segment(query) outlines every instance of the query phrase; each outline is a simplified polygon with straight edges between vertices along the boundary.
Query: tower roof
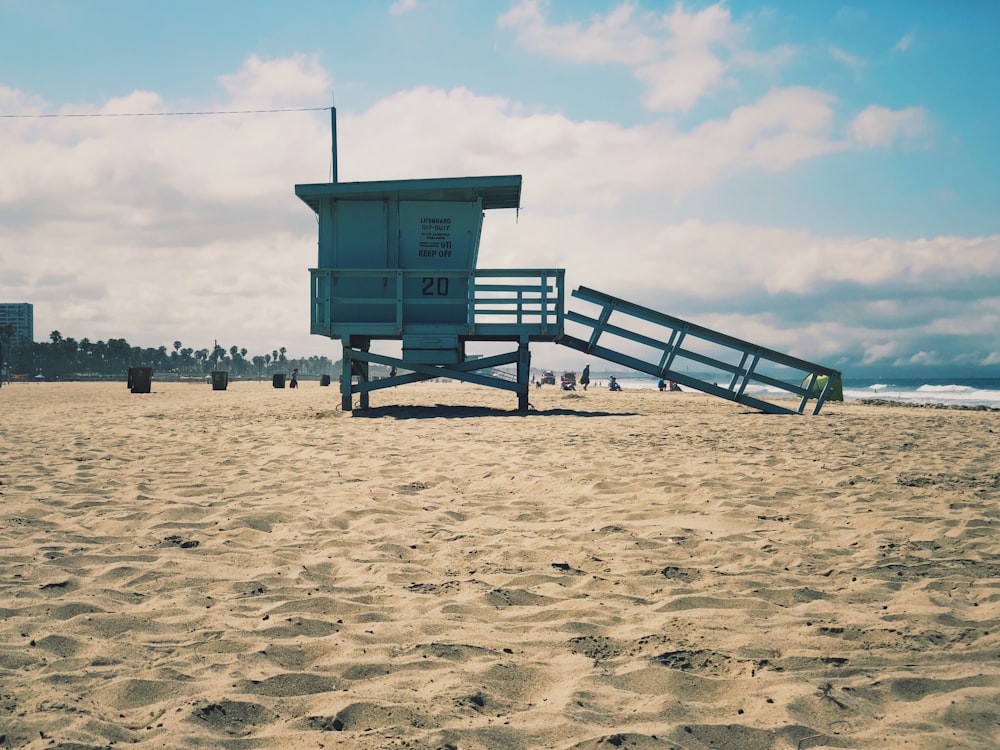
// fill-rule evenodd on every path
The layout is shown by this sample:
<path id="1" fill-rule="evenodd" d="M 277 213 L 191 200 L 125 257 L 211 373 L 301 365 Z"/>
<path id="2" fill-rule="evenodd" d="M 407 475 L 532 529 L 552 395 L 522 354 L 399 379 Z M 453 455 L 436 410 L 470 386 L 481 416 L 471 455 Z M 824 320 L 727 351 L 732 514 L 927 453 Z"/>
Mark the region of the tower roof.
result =
<path id="1" fill-rule="evenodd" d="M 295 186 L 295 194 L 318 213 L 320 204 L 325 199 L 366 201 L 392 198 L 405 201 L 415 200 L 471 202 L 481 198 L 483 209 L 519 208 L 522 179 L 521 175 L 489 176 L 378 181 L 301 184 Z"/>

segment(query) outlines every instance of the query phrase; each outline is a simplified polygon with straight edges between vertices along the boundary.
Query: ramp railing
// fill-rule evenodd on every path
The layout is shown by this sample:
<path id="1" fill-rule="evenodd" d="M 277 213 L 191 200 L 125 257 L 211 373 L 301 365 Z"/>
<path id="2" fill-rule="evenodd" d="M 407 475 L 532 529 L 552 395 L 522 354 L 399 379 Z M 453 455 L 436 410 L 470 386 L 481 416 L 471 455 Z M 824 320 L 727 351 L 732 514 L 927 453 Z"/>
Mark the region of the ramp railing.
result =
<path id="1" fill-rule="evenodd" d="M 840 376 L 838 371 L 736 338 L 585 287 L 572 291 L 572 296 L 599 307 L 596 317 L 567 310 L 565 320 L 591 329 L 586 339 L 564 334 L 558 343 L 653 376 L 773 414 L 802 414 L 810 400 L 816 399 L 812 414 L 818 414 Z M 765 400 L 772 393 L 799 399 L 797 407 L 793 408 Z"/>

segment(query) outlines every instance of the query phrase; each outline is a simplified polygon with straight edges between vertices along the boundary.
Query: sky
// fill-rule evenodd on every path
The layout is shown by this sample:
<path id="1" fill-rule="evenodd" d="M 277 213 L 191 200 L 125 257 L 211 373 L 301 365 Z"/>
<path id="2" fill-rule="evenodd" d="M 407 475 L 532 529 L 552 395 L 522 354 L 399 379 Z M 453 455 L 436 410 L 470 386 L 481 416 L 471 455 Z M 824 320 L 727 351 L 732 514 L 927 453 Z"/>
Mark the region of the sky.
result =
<path id="1" fill-rule="evenodd" d="M 286 347 L 288 356 L 340 355 L 340 343 L 309 333 L 309 270 L 317 263 L 315 214 L 294 195 L 294 185 L 331 179 L 330 105 L 337 107 L 339 181 L 521 174 L 521 209 L 487 213 L 478 266 L 494 268 L 565 268 L 567 289 L 585 286 L 857 376 L 904 376 L 918 372 L 1000 376 L 1000 54 L 995 40 L 1000 4 L 991 0 L 868 0 L 851 4 L 791 0 L 712 2 L 561 0 L 399 0 L 395 2 L 304 0 L 291 4 L 190 0 L 0 0 L 0 301 L 34 303 L 35 338 L 124 338 L 137 346 L 246 347 L 252 355 Z M 543 344 L 532 348 L 535 367 L 580 367 L 582 354 Z"/>

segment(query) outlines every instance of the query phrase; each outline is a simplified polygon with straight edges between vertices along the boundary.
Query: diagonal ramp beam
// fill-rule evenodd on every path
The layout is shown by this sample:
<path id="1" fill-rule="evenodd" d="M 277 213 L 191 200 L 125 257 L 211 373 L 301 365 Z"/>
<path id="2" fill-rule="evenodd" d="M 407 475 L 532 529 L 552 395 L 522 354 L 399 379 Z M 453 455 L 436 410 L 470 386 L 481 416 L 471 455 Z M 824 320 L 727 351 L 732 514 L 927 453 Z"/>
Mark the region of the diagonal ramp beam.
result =
<path id="1" fill-rule="evenodd" d="M 572 291 L 573 297 L 601 307 L 596 318 L 573 311 L 566 311 L 566 320 L 591 329 L 586 339 L 564 334 L 557 343 L 659 378 L 672 380 L 693 389 L 774 414 L 802 414 L 809 400 L 816 399 L 812 414 L 818 414 L 840 375 L 838 371 L 767 348 L 585 287 Z M 675 369 L 679 360 L 703 365 L 730 374 L 727 388 Z M 754 383 L 768 386 L 800 399 L 796 410 L 747 393 L 747 387 Z M 627 354 L 614 347 L 600 344 L 603 335 L 628 341 L 659 352 L 655 362 Z M 804 384 L 794 385 L 761 372 L 759 367 L 779 366 L 800 374 Z M 701 353 L 686 345 L 705 342 L 721 352 L 717 357 Z M 636 320 L 653 326 L 659 335 L 648 335 L 635 331 Z M 817 393 L 814 388 L 819 376 L 827 376 L 823 388 Z M 739 360 L 734 363 L 728 357 Z"/>

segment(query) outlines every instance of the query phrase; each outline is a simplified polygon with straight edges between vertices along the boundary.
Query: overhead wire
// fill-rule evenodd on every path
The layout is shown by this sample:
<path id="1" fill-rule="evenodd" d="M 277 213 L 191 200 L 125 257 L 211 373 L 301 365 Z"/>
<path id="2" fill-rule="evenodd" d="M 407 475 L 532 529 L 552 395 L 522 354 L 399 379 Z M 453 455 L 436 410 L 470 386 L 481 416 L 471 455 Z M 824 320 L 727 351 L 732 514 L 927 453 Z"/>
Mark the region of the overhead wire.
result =
<path id="1" fill-rule="evenodd" d="M 322 111 L 329 110 L 330 106 L 321 107 L 277 108 L 266 109 L 232 110 L 185 111 L 171 112 L 141 112 L 119 113 L 40 113 L 18 114 L 0 114 L 0 118 L 12 119 L 17 118 L 69 118 L 98 117 L 155 117 L 178 116 L 200 116 L 273 113 L 313 111 Z"/>

